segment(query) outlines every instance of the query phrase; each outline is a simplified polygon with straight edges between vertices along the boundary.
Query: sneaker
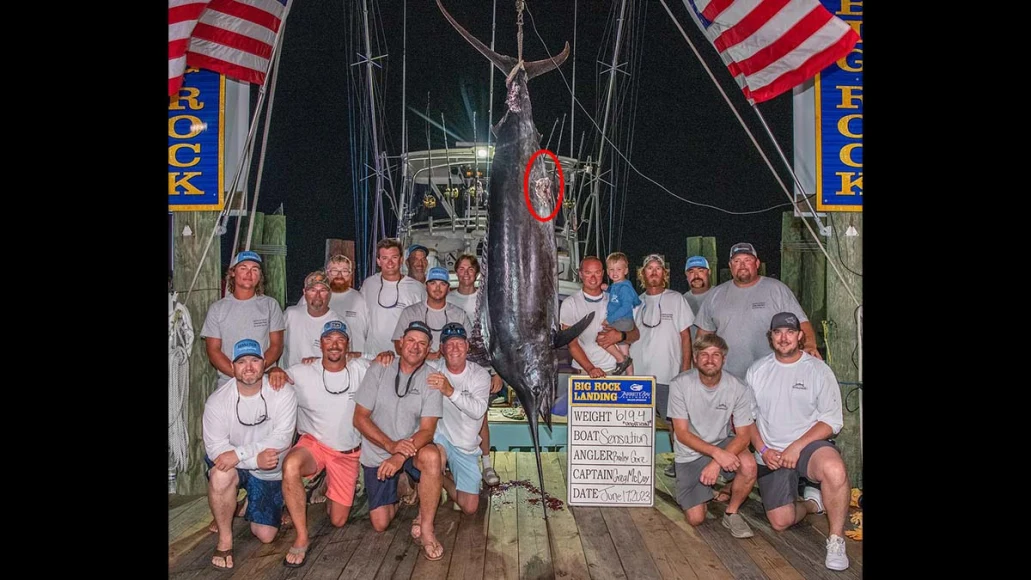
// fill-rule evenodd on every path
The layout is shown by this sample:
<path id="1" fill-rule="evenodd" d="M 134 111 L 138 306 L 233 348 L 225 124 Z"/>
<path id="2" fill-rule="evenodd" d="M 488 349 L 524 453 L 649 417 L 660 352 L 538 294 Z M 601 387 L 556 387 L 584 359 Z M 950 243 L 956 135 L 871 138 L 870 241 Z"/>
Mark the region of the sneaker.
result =
<path id="1" fill-rule="evenodd" d="M 825 510 L 822 500 L 822 495 L 819 488 L 808 486 L 806 486 L 803 495 L 803 499 L 807 501 L 812 501 L 817 505 L 818 509 L 817 514 L 822 514 Z"/>
<path id="2" fill-rule="evenodd" d="M 743 517 L 737 513 L 730 514 L 724 513 L 722 520 L 722 524 L 725 528 L 729 529 L 732 536 L 741 539 L 753 537 L 753 532 Z"/>
<path id="3" fill-rule="evenodd" d="M 664 474 L 668 477 L 674 478 L 676 477 L 675 466 L 675 462 L 670 462 L 664 470 Z"/>
<path id="4" fill-rule="evenodd" d="M 484 468 L 482 477 L 485 483 L 489 486 L 496 486 L 500 484 L 500 478 L 496 472 L 493 467 L 489 467 L 485 469 Z"/>
<path id="5" fill-rule="evenodd" d="M 839 571 L 843 571 L 849 567 L 849 562 L 846 554 L 845 539 L 836 535 L 832 535 L 827 539 L 826 546 L 827 552 L 825 562 L 825 566 L 829 569 Z"/>
<path id="6" fill-rule="evenodd" d="M 628 367 L 634 363 L 631 357 L 627 356 L 622 362 L 619 362 L 612 372 L 612 375 L 623 375 Z"/>

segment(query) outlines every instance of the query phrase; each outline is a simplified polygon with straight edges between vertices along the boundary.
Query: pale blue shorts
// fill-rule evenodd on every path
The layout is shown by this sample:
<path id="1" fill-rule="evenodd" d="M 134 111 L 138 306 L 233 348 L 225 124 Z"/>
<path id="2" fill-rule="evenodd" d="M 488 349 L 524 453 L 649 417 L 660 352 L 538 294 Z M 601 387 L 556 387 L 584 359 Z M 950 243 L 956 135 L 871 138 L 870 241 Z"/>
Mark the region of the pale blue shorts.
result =
<path id="1" fill-rule="evenodd" d="M 434 442 L 443 446 L 447 454 L 447 463 L 455 481 L 457 490 L 471 494 L 478 495 L 480 490 L 481 476 L 479 464 L 480 451 L 470 454 L 458 449 L 438 431 L 434 436 Z"/>

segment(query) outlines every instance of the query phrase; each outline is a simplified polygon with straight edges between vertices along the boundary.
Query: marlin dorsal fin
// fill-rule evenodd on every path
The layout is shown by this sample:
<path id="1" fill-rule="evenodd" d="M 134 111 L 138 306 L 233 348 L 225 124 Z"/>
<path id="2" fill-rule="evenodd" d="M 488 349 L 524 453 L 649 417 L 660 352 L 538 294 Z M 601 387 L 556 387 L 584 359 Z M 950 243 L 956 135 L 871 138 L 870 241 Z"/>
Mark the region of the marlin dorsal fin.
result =
<path id="1" fill-rule="evenodd" d="M 553 348 L 561 348 L 579 336 L 593 320 L 596 313 L 592 311 L 577 323 L 566 329 L 557 332 L 554 337 L 553 344 Z"/>

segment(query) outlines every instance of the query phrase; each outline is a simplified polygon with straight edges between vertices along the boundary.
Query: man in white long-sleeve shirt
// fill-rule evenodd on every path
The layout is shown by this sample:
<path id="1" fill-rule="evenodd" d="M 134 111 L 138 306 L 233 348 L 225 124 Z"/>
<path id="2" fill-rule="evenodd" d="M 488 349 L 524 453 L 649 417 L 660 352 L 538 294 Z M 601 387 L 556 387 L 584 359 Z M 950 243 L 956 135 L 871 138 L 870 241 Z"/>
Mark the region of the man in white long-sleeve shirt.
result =
<path id="1" fill-rule="evenodd" d="M 233 540 L 232 523 L 239 487 L 247 490 L 247 506 L 245 514 L 253 534 L 264 544 L 274 540 L 280 526 L 283 506 L 281 459 L 291 444 L 296 424 L 296 396 L 291 386 L 274 391 L 264 376 L 265 361 L 261 344 L 254 339 L 244 339 L 234 343 L 232 363 L 235 377 L 213 392 L 206 401 L 203 416 L 202 431 L 208 467 L 208 499 L 218 530 L 218 541 L 210 564 L 217 569 L 233 568 Z"/>
<path id="2" fill-rule="evenodd" d="M 283 563 L 287 567 L 295 568 L 304 565 L 310 541 L 306 517 L 306 495 L 303 478 L 309 478 L 326 469 L 327 510 L 332 526 L 343 527 L 348 520 L 358 479 L 361 435 L 353 426 L 354 397 L 369 366 L 370 362 L 359 357 L 348 361 L 349 337 L 347 325 L 340 320 L 330 320 L 324 324 L 319 338 L 321 359 L 311 364 L 298 363 L 285 370 L 278 368 L 270 369 L 269 380 L 275 389 L 292 382 L 297 396 L 297 428 L 300 438 L 286 456 L 283 465 L 283 493 L 286 506 L 296 529 L 296 537 Z"/>
<path id="3" fill-rule="evenodd" d="M 440 372 L 431 373 L 428 378 L 429 388 L 440 391 L 443 396 L 443 416 L 437 426 L 433 441 L 441 451 L 442 458 L 451 470 L 442 481 L 443 486 L 458 507 L 467 514 L 475 513 L 478 507 L 480 484 L 478 461 L 480 454 L 480 429 L 487 409 L 491 380 L 490 374 L 480 366 L 466 362 L 469 347 L 466 329 L 461 323 L 449 323 L 441 329 L 440 341 L 445 363 Z"/>
<path id="4" fill-rule="evenodd" d="M 746 372 L 746 382 L 754 392 L 756 426 L 751 435 L 758 466 L 758 486 L 767 517 L 775 530 L 781 531 L 801 521 L 810 513 L 822 513 L 826 507 L 829 529 L 825 567 L 840 571 L 848 568 L 843 529 L 849 503 L 850 489 L 845 465 L 839 452 L 829 439 L 841 430 L 843 422 L 840 388 L 832 371 L 827 364 L 804 351 L 807 337 L 797 315 L 792 312 L 781 312 L 773 316 L 767 338 L 774 352 L 754 362 Z M 797 501 L 799 477 L 820 483 L 820 490 L 807 486 L 802 502 Z"/>

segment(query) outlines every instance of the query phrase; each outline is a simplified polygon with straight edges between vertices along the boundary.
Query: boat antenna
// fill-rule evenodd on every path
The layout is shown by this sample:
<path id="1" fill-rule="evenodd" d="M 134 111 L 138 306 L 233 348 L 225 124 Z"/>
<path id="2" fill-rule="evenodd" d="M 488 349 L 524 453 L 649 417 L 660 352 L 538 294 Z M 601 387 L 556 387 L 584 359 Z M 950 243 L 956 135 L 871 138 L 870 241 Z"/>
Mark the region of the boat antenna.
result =
<path id="1" fill-rule="evenodd" d="M 573 147 L 575 139 L 574 127 L 575 117 L 575 88 L 576 84 L 575 79 L 577 40 L 577 9 L 578 3 L 574 0 L 574 35 L 572 59 L 572 77 L 571 100 L 570 127 L 570 156 L 573 157 Z"/>
<path id="2" fill-rule="evenodd" d="M 487 132 L 487 150 L 490 151 L 491 143 L 491 137 L 493 126 L 492 120 L 494 85 L 494 67 L 493 63 L 488 62 L 489 71 L 489 83 L 490 87 L 489 92 L 488 125 Z M 497 0 L 493 0 L 492 16 L 491 49 L 493 52 L 495 48 L 496 7 Z M 486 167 L 486 176 L 489 181 L 490 170 L 492 163 L 492 156 L 488 156 Z"/>
<path id="3" fill-rule="evenodd" d="M 448 188 L 448 192 L 444 199 L 450 199 L 452 187 L 451 170 L 451 163 L 450 159 L 445 120 L 444 114 L 442 110 L 441 114 L 442 122 L 442 129 L 446 159 L 446 169 Z"/>

